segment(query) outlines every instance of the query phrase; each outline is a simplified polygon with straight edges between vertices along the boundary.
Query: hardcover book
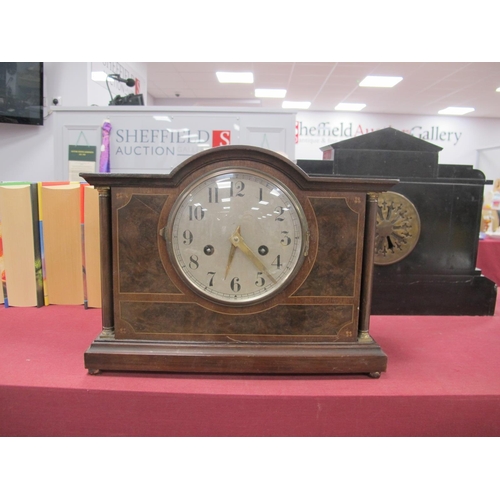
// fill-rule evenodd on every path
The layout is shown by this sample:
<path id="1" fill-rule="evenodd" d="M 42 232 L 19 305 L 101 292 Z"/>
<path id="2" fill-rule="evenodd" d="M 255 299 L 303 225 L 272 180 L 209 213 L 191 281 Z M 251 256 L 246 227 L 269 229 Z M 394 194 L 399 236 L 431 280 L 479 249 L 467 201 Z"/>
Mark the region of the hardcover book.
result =
<path id="1" fill-rule="evenodd" d="M 33 306 L 43 306 L 42 268 L 38 219 L 37 185 L 26 182 L 7 182 L 0 184 L 0 221 L 1 226 L 0 261 L 0 268 L 2 283 L 2 296 L 5 307 L 12 306 L 18 306 L 22 307 Z"/>
<path id="2" fill-rule="evenodd" d="M 84 304 L 84 284 L 82 270 L 83 257 L 82 253 L 81 200 L 81 184 L 77 182 L 43 182 L 38 184 L 39 194 L 39 210 L 44 270 L 44 284 L 45 304 L 75 305 Z"/>
<path id="3" fill-rule="evenodd" d="M 99 221 L 99 203 L 98 192 L 94 187 L 87 184 L 82 184 L 82 199 L 83 203 L 82 212 L 82 244 L 83 266 L 84 288 L 84 304 L 85 308 L 101 308 L 100 254 Z"/>

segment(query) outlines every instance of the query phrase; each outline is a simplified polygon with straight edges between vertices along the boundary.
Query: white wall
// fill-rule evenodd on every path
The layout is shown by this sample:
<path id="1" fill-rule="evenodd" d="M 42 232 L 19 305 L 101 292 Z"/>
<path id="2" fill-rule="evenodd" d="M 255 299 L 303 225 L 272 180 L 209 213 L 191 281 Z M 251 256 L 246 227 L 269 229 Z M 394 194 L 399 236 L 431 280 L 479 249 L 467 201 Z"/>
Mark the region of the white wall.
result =
<path id="1" fill-rule="evenodd" d="M 385 115 L 327 112 L 301 112 L 296 116 L 299 123 L 299 134 L 295 158 L 318 159 L 322 157 L 320 147 L 344 139 L 389 126 L 408 132 L 443 148 L 439 156 L 439 163 L 466 164 L 482 170 L 489 179 L 500 178 L 500 146 L 500 119 L 488 119 L 461 117 L 398 115 Z M 45 112 L 46 117 L 44 126 L 12 125 L 0 124 L 0 181 L 21 180 L 34 182 L 41 181 L 58 180 L 55 167 L 54 148 L 54 117 L 47 106 Z M 125 77 L 136 77 L 140 79 L 141 89 L 147 104 L 154 105 L 154 101 L 147 93 L 147 71 L 145 63 L 45 63 L 45 101 L 49 105 L 54 97 L 60 97 L 62 106 L 107 106 L 111 97 L 104 83 L 91 81 L 91 71 L 102 69 L 109 72 L 126 72 Z M 125 95 L 135 90 L 118 83 L 111 83 L 112 94 Z M 340 135 L 341 129 L 345 135 Z"/>
<path id="2" fill-rule="evenodd" d="M 495 147 L 482 149 L 477 152 L 477 158 L 474 164 L 484 173 L 487 179 L 494 180 L 500 178 L 500 144 Z M 486 193 L 490 192 L 493 188 L 493 186 L 487 186 L 485 190 Z"/>
<path id="3" fill-rule="evenodd" d="M 49 117 L 44 126 L 16 125 L 11 125 L 0 123 L 0 181 L 25 181 L 34 182 L 54 180 L 54 161 L 53 122 Z"/>
<path id="4" fill-rule="evenodd" d="M 47 105 L 52 107 L 52 101 L 55 97 L 59 97 L 59 105 L 64 106 L 72 105 L 73 106 L 86 106 L 89 104 L 87 100 L 87 90 L 89 79 L 89 63 L 73 63 L 69 62 L 65 63 L 52 62 L 44 63 L 45 95 Z"/>

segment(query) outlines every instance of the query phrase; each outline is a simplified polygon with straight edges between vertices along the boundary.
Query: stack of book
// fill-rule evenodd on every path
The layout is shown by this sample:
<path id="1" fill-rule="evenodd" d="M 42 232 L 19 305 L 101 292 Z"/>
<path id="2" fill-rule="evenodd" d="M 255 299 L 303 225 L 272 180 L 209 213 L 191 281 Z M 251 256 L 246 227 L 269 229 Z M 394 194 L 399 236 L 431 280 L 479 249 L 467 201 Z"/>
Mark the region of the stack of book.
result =
<path id="1" fill-rule="evenodd" d="M 98 199 L 97 191 L 86 183 L 72 182 L 43 182 L 39 183 L 17 182 L 0 182 L 0 271 L 2 286 L 0 297 L 5 306 L 36 307 L 53 304 L 68 305 L 83 305 L 87 307 L 101 307 Z"/>

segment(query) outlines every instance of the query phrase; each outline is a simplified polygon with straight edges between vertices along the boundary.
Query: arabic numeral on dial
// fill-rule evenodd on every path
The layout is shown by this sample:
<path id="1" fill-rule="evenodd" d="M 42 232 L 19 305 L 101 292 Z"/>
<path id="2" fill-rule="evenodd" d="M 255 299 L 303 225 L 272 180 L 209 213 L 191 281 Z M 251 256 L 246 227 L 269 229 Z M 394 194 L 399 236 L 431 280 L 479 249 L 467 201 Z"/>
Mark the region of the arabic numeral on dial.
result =
<path id="1" fill-rule="evenodd" d="M 277 255 L 276 259 L 273 261 L 271 265 L 276 266 L 277 269 L 280 269 L 282 266 L 281 259 L 280 255 Z"/>
<path id="2" fill-rule="evenodd" d="M 213 287 L 214 283 L 214 278 L 216 273 L 214 272 L 208 272 L 207 275 L 209 278 L 208 282 L 208 286 Z"/>
<path id="3" fill-rule="evenodd" d="M 194 206 L 190 205 L 189 208 L 189 220 L 191 221 L 195 220 L 200 221 L 204 218 L 205 212 L 201 205 L 198 205 Z"/>
<path id="4" fill-rule="evenodd" d="M 264 287 L 266 283 L 262 272 L 258 272 L 257 275 L 257 279 L 255 282 L 255 286 L 260 287 Z"/>
<path id="5" fill-rule="evenodd" d="M 281 233 L 283 236 L 280 242 L 282 246 L 286 246 L 290 245 L 291 241 L 292 241 L 290 237 L 288 236 L 289 232 L 287 231 L 282 231 Z"/>
<path id="6" fill-rule="evenodd" d="M 194 270 L 198 269 L 199 265 L 198 260 L 198 256 L 194 255 L 192 255 L 189 260 L 189 268 L 193 270 Z"/>
<path id="7" fill-rule="evenodd" d="M 208 190 L 208 199 L 209 203 L 219 203 L 219 188 L 217 187 L 209 187 Z"/>
<path id="8" fill-rule="evenodd" d="M 283 217 L 285 210 L 283 207 L 279 206 L 275 208 L 274 213 L 278 215 L 277 216 L 274 220 L 280 222 L 284 221 L 284 217 Z"/>
<path id="9" fill-rule="evenodd" d="M 184 240 L 183 243 L 186 245 L 190 245 L 193 241 L 193 235 L 190 230 L 186 230 L 183 232 L 183 236 Z"/>
<path id="10" fill-rule="evenodd" d="M 244 195 L 243 190 L 244 192 L 245 186 L 245 185 L 243 181 L 238 181 L 236 182 L 231 182 L 230 187 L 230 197 L 238 196 L 239 197 L 243 197 Z"/>
<path id="11" fill-rule="evenodd" d="M 241 288 L 241 286 L 239 282 L 239 278 L 237 277 L 236 277 L 232 279 L 230 284 L 231 290 L 235 293 L 236 293 L 240 292 Z"/>

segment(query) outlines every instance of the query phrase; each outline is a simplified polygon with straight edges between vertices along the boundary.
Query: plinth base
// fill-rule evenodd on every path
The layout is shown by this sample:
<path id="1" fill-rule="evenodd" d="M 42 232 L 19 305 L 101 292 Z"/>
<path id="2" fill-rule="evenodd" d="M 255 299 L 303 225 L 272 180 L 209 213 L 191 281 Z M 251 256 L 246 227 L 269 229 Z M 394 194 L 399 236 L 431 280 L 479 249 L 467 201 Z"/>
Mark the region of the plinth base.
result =
<path id="1" fill-rule="evenodd" d="M 363 342 L 308 344 L 274 344 L 208 343 L 126 340 L 106 340 L 98 338 L 92 344 L 85 354 L 85 366 L 92 375 L 104 370 L 185 373 L 275 374 L 321 374 L 366 373 L 377 379 L 387 366 L 387 357 L 375 341 Z"/>
<path id="2" fill-rule="evenodd" d="M 393 277 L 389 276 L 384 277 L 380 274 L 375 274 L 373 286 L 371 315 L 409 315 L 454 316 L 493 316 L 495 311 L 497 288 L 495 283 L 478 272 L 474 276 L 442 276 L 414 275 Z"/>

